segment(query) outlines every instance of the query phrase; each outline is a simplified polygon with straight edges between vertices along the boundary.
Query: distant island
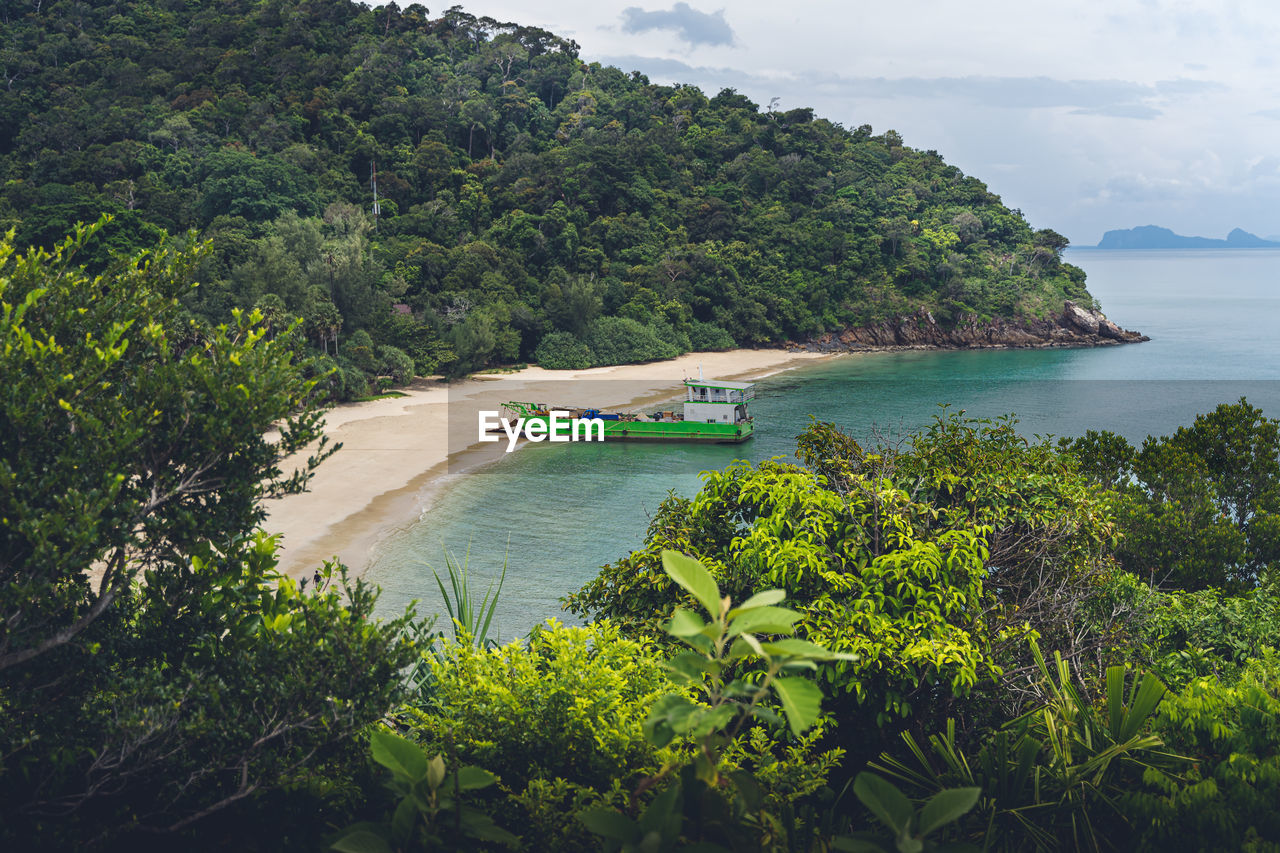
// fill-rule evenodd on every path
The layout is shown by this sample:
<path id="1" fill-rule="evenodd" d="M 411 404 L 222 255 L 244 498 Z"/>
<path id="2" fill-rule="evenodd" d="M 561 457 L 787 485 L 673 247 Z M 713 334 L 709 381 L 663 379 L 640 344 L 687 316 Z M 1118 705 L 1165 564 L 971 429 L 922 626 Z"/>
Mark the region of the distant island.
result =
<path id="1" fill-rule="evenodd" d="M 1225 240 L 1205 237 L 1179 235 L 1169 229 L 1152 225 L 1107 231 L 1095 248 L 1102 249 L 1203 249 L 1224 248 L 1280 248 L 1280 242 L 1264 239 L 1238 228 L 1233 229 Z"/>

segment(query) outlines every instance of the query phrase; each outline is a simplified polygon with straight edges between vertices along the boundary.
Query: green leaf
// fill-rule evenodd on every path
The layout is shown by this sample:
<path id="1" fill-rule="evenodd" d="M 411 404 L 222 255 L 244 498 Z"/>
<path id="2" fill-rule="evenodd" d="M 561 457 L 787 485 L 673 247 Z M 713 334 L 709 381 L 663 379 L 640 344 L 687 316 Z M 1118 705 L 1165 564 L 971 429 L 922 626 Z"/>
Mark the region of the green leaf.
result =
<path id="1" fill-rule="evenodd" d="M 1143 677 L 1136 696 L 1133 700 L 1129 712 L 1130 720 L 1137 719 L 1145 721 L 1156 709 L 1164 697 L 1168 693 L 1168 689 L 1158 677 L 1151 673 L 1147 673 Z"/>
<path id="2" fill-rule="evenodd" d="M 1132 704 L 1125 713 L 1122 706 L 1123 667 L 1110 667 L 1107 673 L 1108 700 L 1111 736 L 1118 742 L 1126 741 L 1136 736 L 1156 709 L 1167 692 L 1167 688 L 1155 675 L 1148 673 L 1144 675 L 1132 699 Z M 1119 670 L 1114 678 L 1111 670 Z M 1113 693 L 1113 681 L 1119 683 L 1114 685 Z"/>
<path id="3" fill-rule="evenodd" d="M 439 788 L 444 780 L 446 772 L 446 767 L 442 754 L 437 754 L 430 762 L 428 766 L 427 779 L 427 783 L 430 788 L 434 790 Z"/>
<path id="4" fill-rule="evenodd" d="M 920 836 L 924 836 L 943 826 L 956 820 L 973 808 L 976 804 L 981 793 L 981 788 L 975 787 L 944 789 L 929 799 L 921 811 L 919 825 L 916 831 Z"/>
<path id="5" fill-rule="evenodd" d="M 393 733 L 382 731 L 375 731 L 371 736 L 371 753 L 374 760 L 397 775 L 411 782 L 418 782 L 425 778 L 428 772 L 428 761 L 422 749 L 410 741 Z"/>
<path id="6" fill-rule="evenodd" d="M 834 657 L 836 653 L 831 652 L 823 647 L 808 641 L 791 638 L 784 638 L 761 644 L 764 651 L 772 656 L 790 656 L 805 657 L 817 660 L 825 660 Z M 849 654 L 844 657 L 853 657 Z"/>
<path id="7" fill-rule="evenodd" d="M 485 769 L 473 766 L 464 766 L 457 772 L 459 791 L 475 790 L 487 787 L 495 783 L 497 779 L 494 775 Z"/>
<path id="8" fill-rule="evenodd" d="M 759 592 L 752 596 L 746 601 L 730 612 L 730 618 L 743 611 L 759 607 L 777 604 L 786 598 L 785 590 L 773 589 Z"/>
<path id="9" fill-rule="evenodd" d="M 594 808 L 580 813 L 578 817 L 588 830 L 599 836 L 624 843 L 632 840 L 638 832 L 638 825 L 629 818 L 615 810 L 602 808 Z"/>
<path id="10" fill-rule="evenodd" d="M 356 830 L 339 839 L 331 845 L 329 849 L 343 853 L 392 853 L 391 848 L 383 838 L 372 832 L 365 830 Z"/>
<path id="11" fill-rule="evenodd" d="M 405 797 L 399 803 L 393 814 L 390 826 L 393 839 L 402 845 L 410 839 L 419 812 L 412 797 Z"/>
<path id="12" fill-rule="evenodd" d="M 1118 741 L 1122 739 L 1120 734 L 1123 729 L 1125 720 L 1124 695 L 1125 666 L 1111 666 L 1106 669 L 1106 680 L 1107 707 L 1109 718 L 1109 728 L 1111 736 Z"/>
<path id="13" fill-rule="evenodd" d="M 770 726 L 781 727 L 784 721 L 781 716 L 774 712 L 771 708 L 760 705 L 751 706 L 750 712 L 752 716 L 763 721 Z"/>
<path id="14" fill-rule="evenodd" d="M 737 714 L 737 708 L 730 704 L 724 704 L 714 709 L 690 718 L 690 733 L 696 738 L 701 738 L 728 725 Z"/>
<path id="15" fill-rule="evenodd" d="M 901 836 L 908 827 L 914 812 L 910 802 L 895 785 L 876 775 L 862 771 L 855 779 L 853 790 L 858 799 L 883 823 L 896 835 Z"/>
<path id="16" fill-rule="evenodd" d="M 692 594 L 704 607 L 712 619 L 718 618 L 720 614 L 721 599 L 718 586 L 708 570 L 697 560 L 673 550 L 667 549 L 662 552 L 662 559 L 664 570 L 674 581 Z"/>
<path id="17" fill-rule="evenodd" d="M 682 608 L 676 610 L 672 617 L 667 630 L 671 635 L 682 638 L 694 636 L 702 632 L 706 624 L 693 612 Z"/>
<path id="18" fill-rule="evenodd" d="M 519 843 L 519 838 L 496 824 L 490 815 L 471 807 L 462 807 L 460 814 L 460 823 L 464 832 L 472 838 L 499 843 L 509 847 L 516 847 Z"/>
<path id="19" fill-rule="evenodd" d="M 753 634 L 745 633 L 737 638 L 731 648 L 731 652 L 730 657 L 746 656 L 746 651 L 739 648 L 740 644 L 761 658 L 767 657 L 767 655 L 758 639 Z"/>
<path id="20" fill-rule="evenodd" d="M 683 652 L 667 662 L 666 666 L 671 672 L 685 682 L 701 682 L 703 674 L 716 671 L 719 667 L 717 663 L 701 655 L 691 652 Z"/>
<path id="21" fill-rule="evenodd" d="M 758 811 L 762 808 L 764 801 L 764 791 L 751 773 L 744 770 L 735 770 L 728 774 L 737 789 L 738 794 L 746 806 L 747 810 L 753 812 Z"/>
<path id="22" fill-rule="evenodd" d="M 807 679 L 797 677 L 777 678 L 772 685 L 782 703 L 784 711 L 793 732 L 798 735 L 811 726 L 819 716 L 822 693 L 819 687 Z"/>
<path id="23" fill-rule="evenodd" d="M 683 696 L 676 694 L 669 694 L 659 699 L 654 705 L 644 723 L 643 728 L 646 738 L 657 747 L 665 746 L 678 733 L 687 732 L 696 721 L 691 722 L 690 718 L 703 708 Z"/>
<path id="24" fill-rule="evenodd" d="M 743 633 L 790 633 L 795 623 L 801 618 L 801 614 L 789 609 L 769 606 L 765 606 L 746 611 L 733 620 L 728 631 L 729 636 L 736 636 Z"/>
<path id="25" fill-rule="evenodd" d="M 681 815 L 676 807 L 683 787 L 678 783 L 673 783 L 665 790 L 658 794 L 641 815 L 637 827 L 647 834 L 657 834 L 672 839 L 680 833 Z"/>

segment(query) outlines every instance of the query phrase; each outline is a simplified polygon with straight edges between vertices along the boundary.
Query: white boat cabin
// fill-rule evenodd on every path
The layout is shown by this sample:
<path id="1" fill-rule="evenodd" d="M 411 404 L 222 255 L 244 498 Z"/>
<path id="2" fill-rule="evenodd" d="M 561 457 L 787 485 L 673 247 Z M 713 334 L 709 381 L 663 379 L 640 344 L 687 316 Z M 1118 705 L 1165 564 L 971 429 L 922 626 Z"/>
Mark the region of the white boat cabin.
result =
<path id="1" fill-rule="evenodd" d="M 747 403 L 754 398 L 754 384 L 750 382 L 719 380 L 685 379 L 686 399 L 684 403 L 684 420 L 688 422 L 722 424 L 734 424 L 750 420 Z"/>

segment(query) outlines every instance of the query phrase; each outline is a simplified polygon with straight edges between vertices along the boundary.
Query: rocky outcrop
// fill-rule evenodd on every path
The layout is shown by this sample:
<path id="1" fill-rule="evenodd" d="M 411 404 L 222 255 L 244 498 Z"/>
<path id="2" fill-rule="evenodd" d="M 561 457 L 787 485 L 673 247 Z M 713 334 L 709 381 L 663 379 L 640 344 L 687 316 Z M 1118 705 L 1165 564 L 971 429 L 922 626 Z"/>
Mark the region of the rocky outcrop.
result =
<path id="1" fill-rule="evenodd" d="M 1064 303 L 1062 319 L 1068 324 L 1087 334 L 1098 334 L 1100 324 L 1105 318 L 1099 313 L 1087 310 L 1069 300 Z"/>
<path id="2" fill-rule="evenodd" d="M 952 327 L 939 324 L 930 312 L 924 309 L 888 321 L 826 333 L 798 346 L 805 349 L 827 352 L 884 349 L 985 348 L 1033 348 L 1101 346 L 1150 340 L 1139 333 L 1123 329 L 1099 313 L 1067 300 L 1060 315 L 1048 318 L 997 318 L 982 320 L 973 315 L 962 315 Z"/>

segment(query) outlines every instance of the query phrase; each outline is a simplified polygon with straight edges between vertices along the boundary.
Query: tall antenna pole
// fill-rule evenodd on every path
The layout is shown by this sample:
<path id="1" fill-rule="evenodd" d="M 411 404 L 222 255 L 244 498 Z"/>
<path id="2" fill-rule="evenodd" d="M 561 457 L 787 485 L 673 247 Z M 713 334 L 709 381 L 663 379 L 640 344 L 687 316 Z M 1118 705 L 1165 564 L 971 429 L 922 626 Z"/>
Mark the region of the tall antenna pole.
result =
<path id="1" fill-rule="evenodd" d="M 380 205 L 378 200 L 376 178 L 376 161 L 371 161 L 371 182 L 373 197 L 372 213 L 374 218 L 375 230 L 377 232 L 378 218 L 380 214 Z"/>

